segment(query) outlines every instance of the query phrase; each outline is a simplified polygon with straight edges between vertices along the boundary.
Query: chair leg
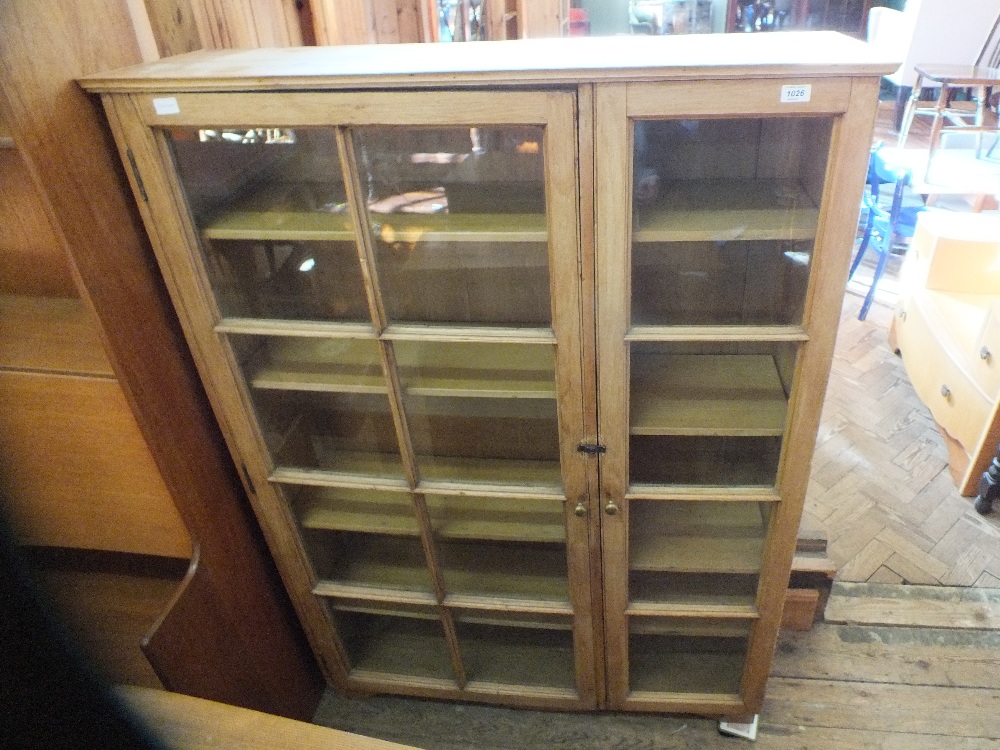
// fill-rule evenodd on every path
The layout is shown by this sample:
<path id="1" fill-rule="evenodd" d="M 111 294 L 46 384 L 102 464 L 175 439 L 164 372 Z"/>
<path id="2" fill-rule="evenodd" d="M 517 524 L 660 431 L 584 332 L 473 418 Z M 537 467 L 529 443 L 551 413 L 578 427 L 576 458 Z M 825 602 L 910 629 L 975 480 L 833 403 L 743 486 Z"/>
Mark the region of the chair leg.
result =
<path id="1" fill-rule="evenodd" d="M 890 254 L 892 233 L 887 231 L 878 241 L 884 245 L 878 249 L 879 257 L 869 290 L 864 300 L 858 316 L 858 320 L 865 320 L 875 295 L 877 285 L 884 272 L 887 261 Z"/>
<path id="2" fill-rule="evenodd" d="M 867 220 L 863 238 L 849 271 L 849 279 L 851 279 L 859 266 L 870 242 L 874 223 L 874 214 L 870 212 Z"/>

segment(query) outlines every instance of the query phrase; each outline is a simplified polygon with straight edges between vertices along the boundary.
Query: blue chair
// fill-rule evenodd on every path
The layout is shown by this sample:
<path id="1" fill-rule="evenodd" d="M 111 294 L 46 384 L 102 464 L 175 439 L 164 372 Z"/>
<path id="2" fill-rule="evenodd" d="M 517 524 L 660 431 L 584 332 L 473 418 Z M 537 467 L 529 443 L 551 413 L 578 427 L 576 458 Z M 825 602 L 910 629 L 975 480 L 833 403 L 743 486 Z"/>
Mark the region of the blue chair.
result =
<path id="1" fill-rule="evenodd" d="M 911 178 L 909 170 L 895 167 L 887 162 L 881 153 L 881 147 L 875 147 L 870 156 L 866 189 L 862 204 L 862 212 L 868 212 L 862 240 L 850 270 L 849 278 L 852 278 L 869 247 L 873 248 L 879 256 L 871 284 L 858 316 L 859 320 L 864 320 L 874 299 L 877 285 L 884 272 L 887 261 L 892 249 L 913 236 L 918 215 L 928 209 L 921 199 L 906 190 Z M 885 188 L 891 188 L 891 193 Z"/>

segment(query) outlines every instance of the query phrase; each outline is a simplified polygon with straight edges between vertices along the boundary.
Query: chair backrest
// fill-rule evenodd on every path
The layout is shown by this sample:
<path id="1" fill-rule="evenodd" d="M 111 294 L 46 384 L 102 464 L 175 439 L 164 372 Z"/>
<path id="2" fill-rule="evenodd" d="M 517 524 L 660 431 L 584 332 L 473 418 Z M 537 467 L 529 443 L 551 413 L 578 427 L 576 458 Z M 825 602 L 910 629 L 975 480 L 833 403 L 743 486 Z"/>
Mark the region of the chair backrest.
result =
<path id="1" fill-rule="evenodd" d="M 890 226 L 895 226 L 902 210 L 904 195 L 911 178 L 910 170 L 899 168 L 895 168 L 888 164 L 881 154 L 881 146 L 877 146 L 871 151 L 867 179 L 869 190 L 866 194 L 866 203 L 868 209 L 889 222 Z M 893 194 L 888 210 L 880 199 L 881 186 L 893 184 Z"/>
<path id="2" fill-rule="evenodd" d="M 997 20 L 1000 15 L 1000 0 L 908 0 L 902 13 L 887 13 L 874 7 L 870 13 L 880 10 L 869 42 L 902 60 L 902 65 L 886 78 L 898 86 L 913 86 L 916 76 L 914 66 L 921 64 L 977 64 L 977 59 L 987 60 L 1000 45 L 995 41 Z"/>

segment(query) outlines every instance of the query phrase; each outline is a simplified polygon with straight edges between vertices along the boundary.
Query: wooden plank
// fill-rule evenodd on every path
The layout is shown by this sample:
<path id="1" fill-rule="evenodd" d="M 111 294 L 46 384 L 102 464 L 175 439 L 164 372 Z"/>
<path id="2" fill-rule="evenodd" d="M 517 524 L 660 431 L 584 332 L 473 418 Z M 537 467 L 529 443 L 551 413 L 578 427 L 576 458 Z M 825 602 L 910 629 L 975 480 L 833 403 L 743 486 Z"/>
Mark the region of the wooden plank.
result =
<path id="1" fill-rule="evenodd" d="M 1000 629 L 1000 590 L 975 588 L 967 589 L 925 586 L 895 586 L 888 584 L 858 584 L 836 583 L 826 609 L 826 620 L 832 623 L 973 629 Z"/>
<path id="2" fill-rule="evenodd" d="M 718 115 L 720 101 L 725 101 L 728 112 L 743 113 L 755 117 L 765 114 L 800 116 L 804 114 L 840 114 L 847 110 L 851 89 L 851 80 L 847 78 L 832 78 L 807 82 L 810 87 L 809 100 L 796 102 L 782 101 L 782 87 L 796 82 L 789 75 L 748 87 L 743 80 L 721 81 L 700 81 L 677 85 L 668 90 L 654 83 L 632 82 L 628 83 L 628 117 L 635 118 L 663 116 L 665 112 L 664 99 L 669 99 L 668 117 L 692 119 L 705 115 Z"/>
<path id="3" fill-rule="evenodd" d="M 36 188 L 23 155 L 15 147 L 11 138 L 10 147 L 0 150 L 0 195 L 4 196 L 0 204 L 0 226 L 5 227 L 0 237 L 0 288 L 6 294 L 64 297 L 75 297 L 78 293 L 73 279 L 68 257 L 48 215 L 44 198 Z"/>
<path id="4" fill-rule="evenodd" d="M 647 209 L 637 209 L 632 241 L 639 243 L 659 242 L 766 240 L 807 240 L 815 237 L 819 210 L 798 184 L 787 180 L 684 180 L 662 184 L 657 204 Z"/>
<path id="5" fill-rule="evenodd" d="M 114 374 L 106 355 L 93 314 L 78 297 L 35 297 L 0 295 L 0 368 L 110 377 Z"/>
<path id="6" fill-rule="evenodd" d="M 759 436 L 780 435 L 784 433 L 787 410 L 787 400 L 773 357 L 766 355 L 698 355 L 644 354 L 639 350 L 633 350 L 629 432 L 633 435 L 682 435 Z"/>
<path id="7" fill-rule="evenodd" d="M 1000 673 L 993 667 L 1000 644 L 1000 633 L 992 630 L 945 629 L 922 627 L 843 625 L 821 622 L 808 632 L 782 632 L 771 673 L 776 677 L 841 681 L 856 683 L 889 683 L 913 685 L 1000 689 Z M 946 690 L 942 689 L 942 703 L 951 703 Z"/>
<path id="8" fill-rule="evenodd" d="M 299 750 L 317 750 L 335 747 L 345 750 L 406 750 L 408 746 L 367 737 L 185 695 L 131 686 L 120 686 L 115 689 L 117 694 L 154 732 L 163 743 L 169 746 L 200 750 L 223 747 L 242 748 L 248 750 L 295 747 Z"/>
<path id="9" fill-rule="evenodd" d="M 696 341 L 730 342 L 735 341 L 755 341 L 759 342 L 772 341 L 787 341 L 792 342 L 809 340 L 809 336 L 801 326 L 666 326 L 632 325 L 624 337 L 627 342 Z"/>
<path id="10" fill-rule="evenodd" d="M 0 371 L 0 452 L 4 457 L 4 468 L 0 477 L 8 513 L 21 543 L 128 552 L 186 558 L 192 555 L 191 540 L 118 383 L 112 379 L 62 376 L 28 372 Z"/>
<path id="11" fill-rule="evenodd" d="M 169 91 L 218 88 L 274 89 L 277 77 L 285 77 L 283 88 L 356 87 L 372 74 L 380 76 L 380 87 L 413 87 L 493 83 L 500 86 L 520 86 L 536 80 L 549 84 L 627 80 L 669 80 L 795 77 L 804 78 L 863 75 L 878 77 L 893 72 L 895 63 L 880 51 L 832 32 L 789 32 L 781 34 L 681 35 L 669 38 L 632 36 L 626 37 L 506 40 L 465 50 L 465 45 L 439 44 L 378 45 L 367 47 L 273 49 L 248 52 L 198 52 L 137 67 L 90 76 L 83 82 L 88 89 L 99 91 L 138 89 Z"/>
<path id="12" fill-rule="evenodd" d="M 814 589 L 790 589 L 786 592 L 781 622 L 781 629 L 788 630 L 804 631 L 812 628 L 820 598 L 819 591 Z"/>
<path id="13" fill-rule="evenodd" d="M 432 496 L 426 500 L 435 539 L 475 539 L 509 541 L 564 543 L 566 538 L 561 503 L 514 499 L 501 501 L 470 498 L 452 498 Z M 415 535 L 418 531 L 409 499 L 406 495 L 362 493 L 339 490 L 320 493 L 314 492 L 299 505 L 303 527 L 409 535 Z"/>
<path id="14" fill-rule="evenodd" d="M 888 727 L 901 734 L 934 735 L 940 748 L 942 742 L 955 743 L 961 738 L 989 738 L 995 742 L 1000 736 L 995 709 L 1000 697 L 999 690 L 964 688 L 948 688 L 946 703 L 942 703 L 940 688 L 925 686 L 842 682 L 812 679 L 776 678 L 770 681 L 762 713 L 773 723 L 794 726 L 813 726 L 882 732 Z"/>
<path id="15" fill-rule="evenodd" d="M 404 393 L 412 396 L 555 399 L 553 351 L 542 347 L 506 344 L 419 342 L 397 340 L 394 350 Z M 311 338 L 273 338 L 263 345 L 247 368 L 249 381 L 258 388 L 366 393 L 386 393 L 387 389 L 381 371 L 374 342 Z"/>
<path id="16" fill-rule="evenodd" d="M 198 541 L 202 563 L 214 581 L 226 581 L 210 588 L 210 603 L 219 619 L 203 619 L 198 641 L 166 646 L 198 651 L 199 658 L 176 663 L 186 671 L 166 677 L 196 681 L 203 667 L 226 677 L 196 689 L 215 698 L 288 715 L 311 716 L 320 685 L 313 657 L 303 648 L 300 629 L 275 574 L 273 563 L 260 542 L 259 529 L 246 512 L 246 500 L 210 409 L 148 246 L 150 235 L 143 230 L 123 179 L 122 162 L 107 141 L 108 127 L 93 103 L 73 82 L 79 76 L 137 62 L 141 57 L 124 3 L 78 0 L 55 11 L 30 2 L 8 2 L 1 27 L 4 63 L 0 92 L 0 108 L 26 159 L 33 183 L 43 192 L 65 252 L 71 255 L 82 293 L 96 313 L 111 362 L 160 475 L 183 520 Z M 244 656 L 234 661 L 218 645 L 223 638 Z"/>

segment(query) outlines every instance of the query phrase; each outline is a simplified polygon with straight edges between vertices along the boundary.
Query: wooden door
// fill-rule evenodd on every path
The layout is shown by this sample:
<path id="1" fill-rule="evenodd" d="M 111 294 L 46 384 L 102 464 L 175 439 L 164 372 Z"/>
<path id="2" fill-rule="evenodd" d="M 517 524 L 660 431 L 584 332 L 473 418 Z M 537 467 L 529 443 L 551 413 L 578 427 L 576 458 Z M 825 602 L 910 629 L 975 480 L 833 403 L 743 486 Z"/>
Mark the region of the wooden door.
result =
<path id="1" fill-rule="evenodd" d="M 107 102 L 143 182 L 157 254 L 233 451 L 255 498 L 255 508 L 290 592 L 329 677 L 345 688 L 555 707 L 594 707 L 596 702 L 589 535 L 592 527 L 586 457 L 576 450 L 583 438 L 586 406 L 580 392 L 583 366 L 575 97 L 571 92 L 136 95 Z"/>
<path id="2" fill-rule="evenodd" d="M 608 448 L 600 463 L 609 703 L 616 708 L 743 715 L 759 709 L 787 582 L 853 233 L 865 145 L 853 136 L 871 123 L 847 115 L 852 97 L 871 96 L 870 87 L 839 80 L 790 79 L 598 86 L 596 91 L 598 354 L 600 441 Z"/>

